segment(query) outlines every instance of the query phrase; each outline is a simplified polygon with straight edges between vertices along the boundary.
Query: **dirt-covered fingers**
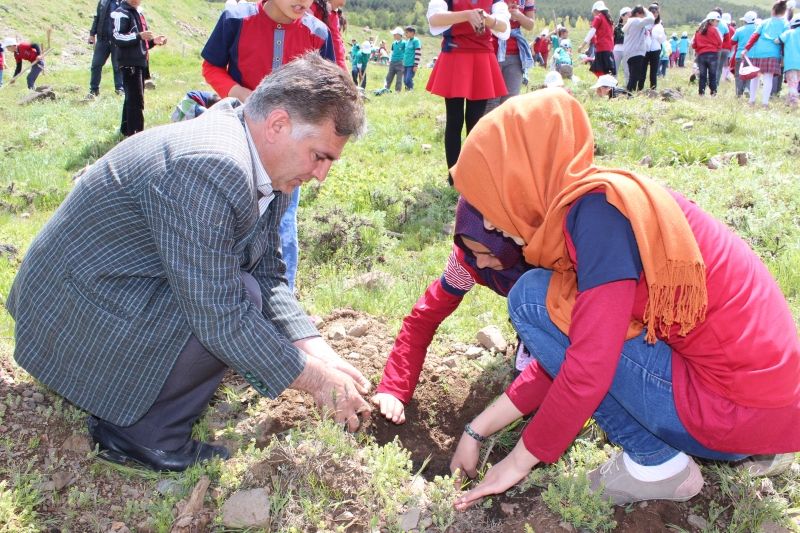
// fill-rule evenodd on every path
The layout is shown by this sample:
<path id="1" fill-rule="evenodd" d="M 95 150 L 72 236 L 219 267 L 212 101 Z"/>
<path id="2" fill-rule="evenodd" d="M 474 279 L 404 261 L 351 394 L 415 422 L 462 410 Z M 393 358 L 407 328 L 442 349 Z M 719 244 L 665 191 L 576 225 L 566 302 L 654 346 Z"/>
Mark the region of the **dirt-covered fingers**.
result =
<path id="1" fill-rule="evenodd" d="M 475 478 L 477 474 L 477 468 L 481 443 L 469 436 L 464 434 L 460 440 L 450 465 L 451 474 L 455 474 L 457 470 L 460 474 L 456 479 L 457 489 L 467 478 Z"/>
<path id="2" fill-rule="evenodd" d="M 371 400 L 373 404 L 379 407 L 382 416 L 396 424 L 401 424 L 405 422 L 404 405 L 401 401 L 392 395 L 387 393 L 377 393 Z"/>

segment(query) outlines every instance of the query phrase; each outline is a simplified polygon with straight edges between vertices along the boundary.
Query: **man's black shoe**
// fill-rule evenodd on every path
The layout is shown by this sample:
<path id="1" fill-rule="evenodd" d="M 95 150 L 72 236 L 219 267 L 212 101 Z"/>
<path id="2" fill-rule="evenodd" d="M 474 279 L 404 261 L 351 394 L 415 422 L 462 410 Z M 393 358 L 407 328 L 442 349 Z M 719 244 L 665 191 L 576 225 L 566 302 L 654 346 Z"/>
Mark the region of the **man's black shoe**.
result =
<path id="1" fill-rule="evenodd" d="M 181 449 L 173 451 L 165 451 L 148 448 L 132 442 L 118 431 L 110 424 L 91 415 L 87 420 L 88 429 L 94 443 L 98 445 L 101 457 L 118 464 L 124 464 L 126 459 L 133 461 L 147 468 L 157 471 L 170 471 L 179 472 L 196 463 L 212 459 L 215 455 L 224 460 L 228 459 L 230 454 L 227 448 L 223 446 L 216 446 L 190 439 Z"/>

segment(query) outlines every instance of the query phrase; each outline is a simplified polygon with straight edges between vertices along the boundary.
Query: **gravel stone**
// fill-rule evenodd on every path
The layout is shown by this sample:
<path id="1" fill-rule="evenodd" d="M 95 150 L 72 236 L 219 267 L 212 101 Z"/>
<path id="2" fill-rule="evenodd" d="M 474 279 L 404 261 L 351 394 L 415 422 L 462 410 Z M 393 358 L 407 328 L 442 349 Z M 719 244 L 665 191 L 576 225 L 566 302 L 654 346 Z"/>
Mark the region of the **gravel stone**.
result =
<path id="1" fill-rule="evenodd" d="M 236 492 L 223 504 L 222 515 L 222 522 L 224 526 L 242 528 L 251 527 L 256 528 L 268 526 L 269 522 L 270 500 L 267 491 L 262 488 Z"/>

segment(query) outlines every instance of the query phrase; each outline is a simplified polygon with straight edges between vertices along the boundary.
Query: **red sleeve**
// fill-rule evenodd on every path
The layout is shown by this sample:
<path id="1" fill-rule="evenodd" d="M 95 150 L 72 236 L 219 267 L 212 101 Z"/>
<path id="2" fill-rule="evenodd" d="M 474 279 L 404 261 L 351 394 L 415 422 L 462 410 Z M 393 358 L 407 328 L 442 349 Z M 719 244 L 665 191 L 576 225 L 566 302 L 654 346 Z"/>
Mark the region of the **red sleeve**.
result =
<path id="1" fill-rule="evenodd" d="M 696 31 L 694 38 L 692 39 L 691 46 L 692 49 L 696 50 L 697 48 L 698 37 L 699 33 L 697 32 Z"/>
<path id="2" fill-rule="evenodd" d="M 429 346 L 441 322 L 456 310 L 463 298 L 445 291 L 438 278 L 428 288 L 424 295 L 418 300 L 409 316 L 405 317 L 391 353 L 387 361 L 381 382 L 377 388 L 377 392 L 389 393 L 406 403 L 410 401 L 417 384 Z"/>
<path id="3" fill-rule="evenodd" d="M 225 68 L 215 66 L 204 59 L 202 66 L 202 74 L 207 83 L 210 85 L 221 98 L 226 98 L 231 88 L 238 85 L 233 79 Z"/>
<path id="4" fill-rule="evenodd" d="M 603 400 L 610 388 L 614 377 L 632 313 L 636 284 L 636 280 L 622 280 L 604 284 L 577 294 L 570 327 L 571 346 L 566 350 L 566 357 L 558 375 L 541 403 L 541 407 L 523 433 L 523 441 L 527 450 L 543 462 L 553 463 L 559 459 Z M 531 388 L 531 397 L 541 393 Z"/>
<path id="5" fill-rule="evenodd" d="M 534 358 L 516 380 L 507 388 L 505 392 L 515 407 L 525 415 L 529 414 L 539 408 L 552 384 L 552 379 L 539 365 Z"/>
<path id="6" fill-rule="evenodd" d="M 748 51 L 750 50 L 761 36 L 761 34 L 757 32 L 754 32 L 751 36 L 746 45 L 745 46 L 745 50 Z"/>
<path id="7" fill-rule="evenodd" d="M 342 36 L 337 23 L 329 27 L 333 41 L 336 58 L 336 63 L 347 72 L 349 73 L 350 71 L 347 66 L 345 58 L 346 54 Z"/>
<path id="8" fill-rule="evenodd" d="M 595 30 L 599 30 L 602 25 L 601 16 L 597 16 L 592 20 L 591 27 L 597 29 Z"/>

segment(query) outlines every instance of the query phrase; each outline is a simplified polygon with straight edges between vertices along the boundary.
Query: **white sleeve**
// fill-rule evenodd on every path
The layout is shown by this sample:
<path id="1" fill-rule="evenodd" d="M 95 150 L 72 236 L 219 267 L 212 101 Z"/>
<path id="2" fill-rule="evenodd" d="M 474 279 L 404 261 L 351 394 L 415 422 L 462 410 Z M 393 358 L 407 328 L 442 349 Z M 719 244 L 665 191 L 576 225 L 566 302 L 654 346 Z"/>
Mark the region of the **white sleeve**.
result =
<path id="1" fill-rule="evenodd" d="M 654 26 L 652 35 L 659 44 L 664 44 L 666 41 L 666 34 L 662 24 L 658 24 Z"/>
<path id="2" fill-rule="evenodd" d="M 584 41 L 585 43 L 589 43 L 596 33 L 596 29 L 595 28 L 591 28 Z"/>
<path id="3" fill-rule="evenodd" d="M 453 25 L 443 26 L 435 26 L 430 23 L 430 18 L 437 13 L 448 12 L 447 4 L 445 0 L 430 0 L 427 13 L 427 17 L 429 24 L 430 33 L 434 36 L 440 35 Z"/>
<path id="4" fill-rule="evenodd" d="M 508 10 L 508 5 L 503 1 L 493 3 L 492 10 L 492 15 L 497 19 L 495 20 L 505 22 L 506 29 L 503 33 L 492 30 L 491 31 L 499 40 L 507 40 L 510 36 L 510 14 Z"/>

